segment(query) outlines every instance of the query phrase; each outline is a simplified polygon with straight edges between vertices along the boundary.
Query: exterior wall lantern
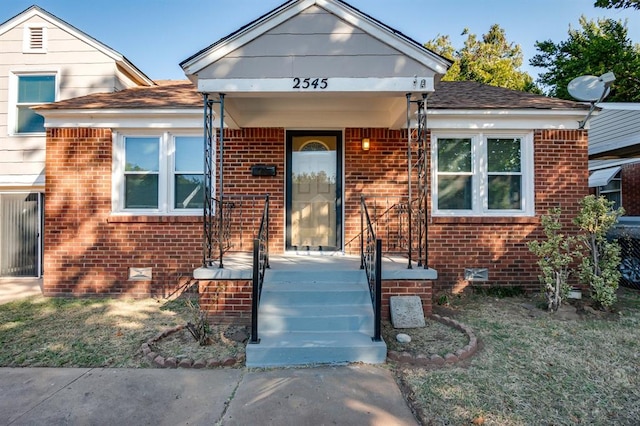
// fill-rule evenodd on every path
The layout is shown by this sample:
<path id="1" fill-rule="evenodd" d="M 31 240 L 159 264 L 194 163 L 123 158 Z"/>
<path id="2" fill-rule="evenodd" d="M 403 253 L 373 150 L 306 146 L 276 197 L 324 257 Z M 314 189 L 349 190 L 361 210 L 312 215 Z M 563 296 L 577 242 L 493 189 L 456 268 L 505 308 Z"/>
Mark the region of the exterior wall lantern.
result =
<path id="1" fill-rule="evenodd" d="M 370 139 L 368 138 L 363 138 L 361 142 L 362 142 L 362 150 L 364 151 L 368 151 L 370 148 Z"/>

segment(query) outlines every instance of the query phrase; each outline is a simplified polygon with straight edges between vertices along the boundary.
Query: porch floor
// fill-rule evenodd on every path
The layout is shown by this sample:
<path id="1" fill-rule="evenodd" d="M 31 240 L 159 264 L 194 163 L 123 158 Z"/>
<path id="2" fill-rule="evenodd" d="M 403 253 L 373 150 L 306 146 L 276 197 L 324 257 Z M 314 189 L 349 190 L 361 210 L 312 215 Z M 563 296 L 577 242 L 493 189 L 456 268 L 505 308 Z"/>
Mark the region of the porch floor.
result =
<path id="1" fill-rule="evenodd" d="M 292 271 L 334 273 L 338 274 L 342 271 L 360 270 L 360 257 L 334 252 L 321 253 L 317 252 L 287 252 L 287 253 L 269 256 L 270 269 L 266 272 L 267 276 L 282 271 Z M 204 280 L 252 279 L 252 253 L 240 252 L 226 253 L 223 259 L 223 268 L 219 268 L 217 263 L 209 267 L 201 267 L 194 270 L 194 279 Z M 400 256 L 383 256 L 382 275 L 382 280 L 437 280 L 437 270 L 418 266 L 416 262 L 412 262 L 412 269 L 408 269 L 408 260 Z"/>

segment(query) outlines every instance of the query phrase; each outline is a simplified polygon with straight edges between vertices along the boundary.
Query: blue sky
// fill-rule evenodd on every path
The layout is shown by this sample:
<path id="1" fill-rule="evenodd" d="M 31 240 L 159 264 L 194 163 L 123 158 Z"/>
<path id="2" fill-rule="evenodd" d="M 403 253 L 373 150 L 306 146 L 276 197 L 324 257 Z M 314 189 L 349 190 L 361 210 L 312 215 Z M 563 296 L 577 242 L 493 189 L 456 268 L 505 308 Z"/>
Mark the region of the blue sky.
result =
<path id="1" fill-rule="evenodd" d="M 0 22 L 4 22 L 32 5 L 36 4 L 121 53 L 153 79 L 184 79 L 184 74 L 178 64 L 193 54 L 281 4 L 284 0 L 38 0 L 0 0 Z M 550 39 L 556 43 L 567 39 L 568 26 L 578 27 L 579 16 L 584 15 L 588 18 L 607 17 L 627 21 L 629 36 L 635 43 L 640 43 L 640 10 L 607 10 L 593 7 L 594 0 L 346 0 L 353 6 L 422 43 L 439 35 L 450 35 L 455 47 L 461 47 L 466 37 L 460 35 L 465 27 L 479 36 L 484 34 L 495 22 L 505 29 L 508 40 L 521 46 L 525 56 L 525 70 L 535 78 L 540 70 L 528 66 L 529 59 L 536 53 L 534 42 Z"/>

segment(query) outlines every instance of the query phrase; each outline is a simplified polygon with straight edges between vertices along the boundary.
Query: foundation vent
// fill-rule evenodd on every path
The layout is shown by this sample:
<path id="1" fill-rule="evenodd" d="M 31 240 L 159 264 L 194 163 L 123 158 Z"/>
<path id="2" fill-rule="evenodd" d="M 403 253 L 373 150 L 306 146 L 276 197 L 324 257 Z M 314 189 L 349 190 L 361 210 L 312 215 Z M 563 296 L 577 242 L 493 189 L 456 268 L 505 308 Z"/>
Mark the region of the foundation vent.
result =
<path id="1" fill-rule="evenodd" d="M 476 282 L 488 281 L 488 268 L 465 268 L 464 272 L 464 276 L 465 280 L 469 281 Z"/>

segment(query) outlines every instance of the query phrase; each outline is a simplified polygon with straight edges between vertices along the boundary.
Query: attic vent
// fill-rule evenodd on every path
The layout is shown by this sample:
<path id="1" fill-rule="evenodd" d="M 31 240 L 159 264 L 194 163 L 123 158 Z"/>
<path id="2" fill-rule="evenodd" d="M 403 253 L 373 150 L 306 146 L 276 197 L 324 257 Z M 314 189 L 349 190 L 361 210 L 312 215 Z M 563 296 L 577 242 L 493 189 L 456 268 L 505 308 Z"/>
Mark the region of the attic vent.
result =
<path id="1" fill-rule="evenodd" d="M 39 25 L 31 25 L 26 27 L 25 26 L 24 42 L 23 46 L 25 52 L 30 53 L 41 53 L 45 52 L 46 44 L 46 27 Z"/>
<path id="2" fill-rule="evenodd" d="M 30 28 L 30 49 L 35 50 L 39 50 L 44 48 L 44 29 L 41 27 L 34 28 Z"/>

